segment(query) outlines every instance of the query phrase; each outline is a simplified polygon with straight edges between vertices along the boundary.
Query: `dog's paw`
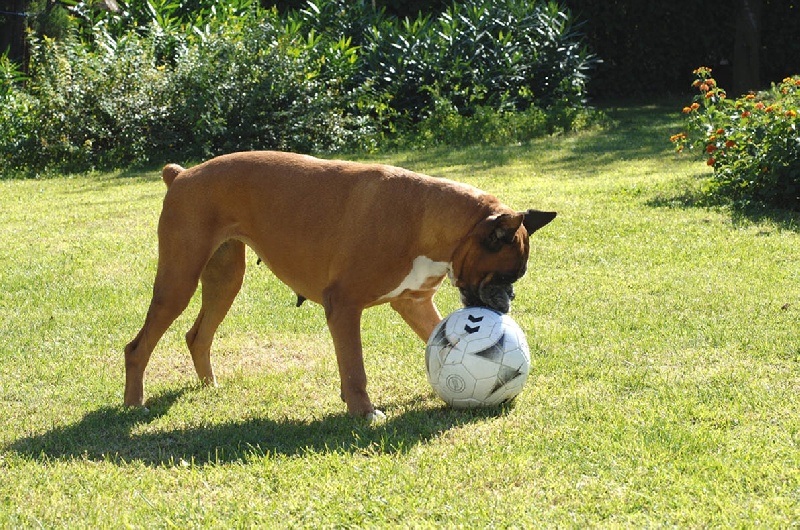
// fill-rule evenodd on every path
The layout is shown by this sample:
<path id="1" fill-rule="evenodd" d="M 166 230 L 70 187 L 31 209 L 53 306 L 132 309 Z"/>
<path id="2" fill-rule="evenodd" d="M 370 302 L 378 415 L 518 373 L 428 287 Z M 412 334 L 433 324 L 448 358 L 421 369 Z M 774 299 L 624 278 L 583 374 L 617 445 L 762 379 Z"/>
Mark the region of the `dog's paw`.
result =
<path id="1" fill-rule="evenodd" d="M 367 413 L 366 420 L 371 423 L 376 423 L 386 420 L 386 415 L 381 411 L 376 409 L 371 412 Z"/>

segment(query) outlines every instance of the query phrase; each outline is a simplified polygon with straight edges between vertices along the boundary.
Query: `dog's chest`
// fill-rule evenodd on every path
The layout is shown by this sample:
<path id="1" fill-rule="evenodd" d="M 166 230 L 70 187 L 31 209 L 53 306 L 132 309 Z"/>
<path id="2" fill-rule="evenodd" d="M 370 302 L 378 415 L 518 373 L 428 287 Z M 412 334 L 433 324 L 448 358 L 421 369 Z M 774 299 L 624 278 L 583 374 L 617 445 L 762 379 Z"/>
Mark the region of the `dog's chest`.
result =
<path id="1" fill-rule="evenodd" d="M 396 298 L 404 294 L 408 295 L 418 291 L 427 291 L 437 288 L 445 275 L 449 273 L 451 265 L 449 262 L 434 261 L 425 256 L 418 256 L 413 260 L 411 269 L 404 279 L 400 283 L 397 287 L 382 297 L 385 300 Z"/>

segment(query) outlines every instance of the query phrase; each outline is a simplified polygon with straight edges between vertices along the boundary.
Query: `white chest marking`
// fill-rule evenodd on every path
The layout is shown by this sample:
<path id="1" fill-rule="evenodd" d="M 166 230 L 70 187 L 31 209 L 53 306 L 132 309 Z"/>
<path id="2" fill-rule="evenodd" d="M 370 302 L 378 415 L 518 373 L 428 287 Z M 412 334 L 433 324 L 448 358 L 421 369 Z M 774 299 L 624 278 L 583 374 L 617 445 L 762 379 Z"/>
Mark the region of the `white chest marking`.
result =
<path id="1" fill-rule="evenodd" d="M 417 256 L 412 263 L 412 269 L 397 287 L 381 298 L 390 299 L 399 296 L 404 292 L 408 290 L 412 291 L 421 289 L 427 283 L 431 280 L 438 279 L 449 273 L 451 265 L 447 262 L 440 262 L 434 261 L 425 256 Z"/>

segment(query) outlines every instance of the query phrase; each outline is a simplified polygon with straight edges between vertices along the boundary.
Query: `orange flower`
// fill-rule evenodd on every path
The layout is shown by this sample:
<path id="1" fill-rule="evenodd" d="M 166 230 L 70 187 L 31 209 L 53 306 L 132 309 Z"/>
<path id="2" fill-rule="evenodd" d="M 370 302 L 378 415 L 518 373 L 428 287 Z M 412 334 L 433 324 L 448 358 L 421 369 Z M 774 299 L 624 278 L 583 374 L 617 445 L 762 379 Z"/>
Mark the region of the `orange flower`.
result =
<path id="1" fill-rule="evenodd" d="M 710 91 L 706 93 L 705 98 L 711 98 L 715 96 L 715 93 L 712 91 Z"/>
<path id="2" fill-rule="evenodd" d="M 700 107 L 699 103 L 695 102 L 690 106 L 691 111 L 692 110 L 696 110 Z"/>
<path id="3" fill-rule="evenodd" d="M 691 112 L 692 109 L 689 107 L 684 107 L 682 110 L 683 113 L 686 114 L 690 112 Z"/>
<path id="4" fill-rule="evenodd" d="M 751 113 L 748 111 L 743 111 L 741 115 L 742 118 L 746 118 L 751 116 Z"/>
<path id="5" fill-rule="evenodd" d="M 771 104 L 764 109 L 766 113 L 767 112 L 771 112 L 775 109 L 774 108 Z"/>
<path id="6" fill-rule="evenodd" d="M 712 153 L 717 150 L 717 149 L 716 145 L 712 144 L 709 144 L 706 148 L 706 150 L 709 154 Z"/>
<path id="7" fill-rule="evenodd" d="M 755 99 L 755 94 L 751 93 L 750 93 L 745 96 L 745 99 L 750 100 Z"/>
<path id="8" fill-rule="evenodd" d="M 760 110 L 765 108 L 765 105 L 761 102 L 759 102 L 755 104 L 755 108 Z"/>
<path id="9" fill-rule="evenodd" d="M 717 130 L 716 133 L 718 135 L 724 134 L 724 129 L 721 128 Z"/>
<path id="10" fill-rule="evenodd" d="M 712 87 L 716 86 L 716 83 L 714 79 L 712 78 L 710 78 L 706 80 L 706 82 L 707 84 Z"/>
<path id="11" fill-rule="evenodd" d="M 707 83 L 703 83 L 699 87 L 701 91 L 706 92 L 708 91 L 710 87 L 709 86 Z"/>
<path id="12" fill-rule="evenodd" d="M 725 146 L 726 148 L 730 148 L 735 146 L 736 145 L 734 141 L 732 140 L 728 140 L 727 142 L 726 140 Z"/>
<path id="13" fill-rule="evenodd" d="M 709 158 L 707 161 L 707 165 L 709 166 L 713 166 L 715 164 L 716 160 L 713 158 Z"/>
<path id="14" fill-rule="evenodd" d="M 787 117 L 791 117 L 793 118 L 797 116 L 797 112 L 794 110 L 790 110 L 785 113 L 786 118 Z"/>

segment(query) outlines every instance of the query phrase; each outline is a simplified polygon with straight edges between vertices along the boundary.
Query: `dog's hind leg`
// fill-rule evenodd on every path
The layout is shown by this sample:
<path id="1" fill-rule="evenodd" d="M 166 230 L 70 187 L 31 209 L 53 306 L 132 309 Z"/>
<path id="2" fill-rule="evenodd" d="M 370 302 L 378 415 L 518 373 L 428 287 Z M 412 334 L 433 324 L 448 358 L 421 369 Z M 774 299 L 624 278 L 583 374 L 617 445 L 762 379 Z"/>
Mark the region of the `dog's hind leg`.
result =
<path id="1" fill-rule="evenodd" d="M 206 385 L 215 385 L 216 381 L 210 359 L 210 351 L 215 332 L 229 310 L 242 285 L 245 268 L 245 244 L 236 240 L 229 240 L 221 245 L 211 257 L 201 275 L 202 291 L 202 306 L 194 324 L 186 335 L 186 341 L 190 351 L 197 374 L 201 382 Z"/>
<path id="2" fill-rule="evenodd" d="M 196 289 L 203 263 L 207 258 L 203 255 L 194 255 L 190 261 L 181 262 L 164 258 L 169 254 L 161 253 L 153 291 L 153 296 L 143 326 L 137 335 L 125 348 L 125 364 L 126 378 L 124 403 L 129 406 L 143 406 L 143 376 L 151 354 L 157 343 L 171 324 L 185 309 Z"/>

